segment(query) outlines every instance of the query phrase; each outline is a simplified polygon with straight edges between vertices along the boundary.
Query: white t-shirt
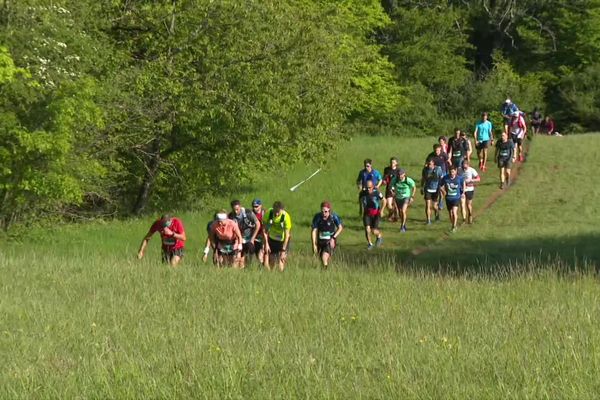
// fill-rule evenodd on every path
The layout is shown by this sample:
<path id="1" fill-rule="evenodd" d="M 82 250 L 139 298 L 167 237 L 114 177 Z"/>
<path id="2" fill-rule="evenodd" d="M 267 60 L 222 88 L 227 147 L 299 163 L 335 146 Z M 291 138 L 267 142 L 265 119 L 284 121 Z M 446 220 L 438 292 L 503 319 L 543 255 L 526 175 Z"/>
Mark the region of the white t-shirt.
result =
<path id="1" fill-rule="evenodd" d="M 466 185 L 465 191 L 474 191 L 475 188 L 474 185 L 473 179 L 478 177 L 479 176 L 477 172 L 474 168 L 470 167 L 469 166 L 466 170 L 462 171 L 462 175 L 465 182 L 465 187 Z"/>

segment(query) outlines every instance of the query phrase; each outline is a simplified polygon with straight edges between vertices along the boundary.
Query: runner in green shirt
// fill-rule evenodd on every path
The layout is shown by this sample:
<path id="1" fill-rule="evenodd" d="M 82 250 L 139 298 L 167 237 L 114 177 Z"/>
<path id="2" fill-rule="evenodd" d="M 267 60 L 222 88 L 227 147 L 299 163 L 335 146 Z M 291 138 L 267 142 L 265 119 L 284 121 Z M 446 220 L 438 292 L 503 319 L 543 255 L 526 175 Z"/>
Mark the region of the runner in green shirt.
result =
<path id="1" fill-rule="evenodd" d="M 287 258 L 292 222 L 290 214 L 284 210 L 283 202 L 275 201 L 272 208 L 264 214 L 263 219 L 265 250 L 264 264 L 267 269 L 271 269 L 273 264 L 277 261 L 278 265 L 280 271 L 284 271 Z"/>
<path id="2" fill-rule="evenodd" d="M 406 175 L 405 169 L 399 169 L 397 177 L 392 178 L 392 188 L 395 194 L 395 199 L 401 222 L 401 232 L 406 232 L 407 210 L 409 205 L 413 202 L 416 189 L 416 185 L 414 180 Z"/>

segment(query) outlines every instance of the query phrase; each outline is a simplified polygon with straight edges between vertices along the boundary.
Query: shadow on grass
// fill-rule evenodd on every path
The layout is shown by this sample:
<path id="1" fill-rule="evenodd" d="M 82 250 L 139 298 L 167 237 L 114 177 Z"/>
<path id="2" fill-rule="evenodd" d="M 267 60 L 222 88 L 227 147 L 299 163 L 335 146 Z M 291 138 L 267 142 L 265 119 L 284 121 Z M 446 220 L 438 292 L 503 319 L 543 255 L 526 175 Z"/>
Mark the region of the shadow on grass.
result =
<path id="1" fill-rule="evenodd" d="M 344 246 L 335 257 L 351 268 L 362 268 L 367 269 L 378 268 L 394 268 L 398 273 L 420 274 L 438 274 L 446 276 L 474 276 L 499 278 L 546 271 L 562 274 L 585 273 L 600 273 L 600 234 L 593 234 L 563 237 L 503 240 L 469 239 L 468 248 L 464 243 L 452 243 L 444 241 L 426 250 L 422 254 L 414 255 L 409 251 L 383 247 L 367 250 L 365 246 Z M 447 247 L 454 244 L 456 247 Z"/>

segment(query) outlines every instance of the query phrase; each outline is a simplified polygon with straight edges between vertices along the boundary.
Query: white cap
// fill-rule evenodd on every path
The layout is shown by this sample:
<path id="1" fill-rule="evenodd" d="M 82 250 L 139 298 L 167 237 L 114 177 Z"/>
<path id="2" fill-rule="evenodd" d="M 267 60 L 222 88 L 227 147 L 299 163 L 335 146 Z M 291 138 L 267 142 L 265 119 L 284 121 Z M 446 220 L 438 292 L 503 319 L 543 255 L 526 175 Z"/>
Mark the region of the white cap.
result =
<path id="1" fill-rule="evenodd" d="M 223 221 L 227 219 L 227 214 L 223 213 L 217 213 L 217 218 L 219 221 Z"/>
<path id="2" fill-rule="evenodd" d="M 505 103 L 511 103 L 511 99 L 509 98 L 508 97 L 505 101 Z"/>

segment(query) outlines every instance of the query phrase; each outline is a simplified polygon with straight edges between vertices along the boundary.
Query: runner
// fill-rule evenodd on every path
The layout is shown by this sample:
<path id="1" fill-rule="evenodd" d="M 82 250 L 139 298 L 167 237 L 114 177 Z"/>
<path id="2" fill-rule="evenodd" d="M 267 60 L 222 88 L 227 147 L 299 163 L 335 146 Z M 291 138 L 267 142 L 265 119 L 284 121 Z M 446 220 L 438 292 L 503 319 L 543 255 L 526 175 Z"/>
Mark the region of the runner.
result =
<path id="1" fill-rule="evenodd" d="M 326 269 L 337 245 L 337 240 L 343 229 L 342 221 L 336 213 L 331 210 L 331 204 L 327 201 L 321 202 L 321 212 L 316 214 L 313 218 L 312 223 L 312 230 L 311 237 L 312 241 L 313 253 L 320 256 L 323 268 Z"/>
<path id="2" fill-rule="evenodd" d="M 421 194 L 424 194 L 426 220 L 428 225 L 432 223 L 432 207 L 434 212 L 436 221 L 440 220 L 438 203 L 439 197 L 439 183 L 444 174 L 441 168 L 435 164 L 434 158 L 431 158 L 423 169 L 421 183 Z"/>
<path id="3" fill-rule="evenodd" d="M 283 272 L 286 264 L 289 247 L 289 243 L 291 235 L 292 222 L 290 214 L 285 211 L 283 203 L 279 201 L 275 201 L 272 208 L 268 210 L 263 218 L 264 236 L 265 247 L 264 264 L 267 269 L 271 270 L 273 265 L 277 262 L 279 270 Z"/>
<path id="4" fill-rule="evenodd" d="M 441 191 L 445 194 L 446 204 L 448 210 L 451 223 L 451 233 L 456 232 L 458 220 L 458 208 L 460 204 L 462 195 L 464 192 L 465 187 L 463 179 L 457 173 L 457 169 L 454 165 L 449 168 L 449 174 L 442 178 L 441 185 Z"/>
<path id="5" fill-rule="evenodd" d="M 243 249 L 243 238 L 237 223 L 233 220 L 227 218 L 227 212 L 221 209 L 217 214 L 217 221 L 212 224 L 210 228 L 210 236 L 211 246 L 215 254 L 213 260 L 217 266 L 222 267 L 222 266 L 231 265 L 235 268 L 244 268 L 241 262 L 241 253 Z"/>
<path id="6" fill-rule="evenodd" d="M 465 143 L 466 155 L 466 159 L 470 162 L 471 157 L 473 150 L 472 142 L 471 140 L 465 131 L 461 131 L 460 136 L 464 139 Z"/>
<path id="7" fill-rule="evenodd" d="M 368 244 L 367 250 L 373 249 L 373 244 L 371 240 L 371 231 L 376 237 L 376 246 L 380 246 L 383 241 L 382 235 L 379 228 L 383 196 L 376 188 L 372 180 L 368 180 L 367 183 L 367 194 L 363 198 L 363 223 L 365 230 L 365 234 Z"/>
<path id="8" fill-rule="evenodd" d="M 392 180 L 392 186 L 394 189 L 396 206 L 399 211 L 401 226 L 401 232 L 406 232 L 407 212 L 409 205 L 413 203 L 416 189 L 416 185 L 414 180 L 406 175 L 405 169 L 400 169 L 398 172 L 398 176 Z"/>
<path id="9" fill-rule="evenodd" d="M 390 160 L 390 165 L 385 168 L 383 176 L 383 182 L 386 186 L 385 195 L 385 206 L 389 211 L 388 217 L 388 221 L 393 222 L 398 221 L 398 211 L 395 203 L 394 198 L 393 188 L 391 184 L 392 179 L 397 176 L 398 170 L 398 161 L 396 157 L 392 157 Z"/>
<path id="10" fill-rule="evenodd" d="M 184 247 L 186 239 L 186 235 L 182 221 L 178 218 L 174 217 L 169 214 L 164 214 L 152 224 L 148 232 L 142 241 L 138 253 L 138 259 L 142 259 L 144 255 L 147 245 L 154 233 L 159 232 L 162 242 L 162 261 L 169 264 L 173 267 L 177 267 L 184 255 Z"/>
<path id="11" fill-rule="evenodd" d="M 265 212 L 262 206 L 262 201 L 259 199 L 254 199 L 252 202 L 252 211 L 259 223 L 260 229 L 258 236 L 255 237 L 254 246 L 255 254 L 260 264 L 264 264 L 264 238 L 263 219 Z"/>
<path id="12" fill-rule="evenodd" d="M 515 146 L 515 154 L 514 158 L 520 162 L 524 162 L 523 148 L 522 144 L 525 137 L 527 133 L 527 126 L 523 117 L 519 111 L 516 111 L 513 115 L 510 124 L 510 129 L 512 141 Z"/>
<path id="13" fill-rule="evenodd" d="M 488 147 L 493 144 L 493 127 L 489 119 L 489 114 L 485 111 L 482 115 L 482 120 L 476 124 L 475 132 L 474 134 L 476 143 L 476 147 L 479 161 L 479 166 L 480 170 L 485 172 L 487 169 Z"/>
<path id="14" fill-rule="evenodd" d="M 433 160 L 436 166 L 440 167 L 444 175 L 447 173 L 447 170 L 450 163 L 449 159 L 448 154 L 444 152 L 442 146 L 439 144 L 433 144 L 433 152 L 428 155 L 425 161 L 425 166 L 427 166 L 430 160 Z"/>
<path id="15" fill-rule="evenodd" d="M 213 214 L 213 219 L 208 222 L 206 227 L 207 237 L 206 241 L 205 242 L 205 247 L 203 253 L 202 262 L 206 262 L 211 249 L 211 242 L 210 237 L 211 227 L 217 220 L 217 213 Z M 214 256 L 217 254 L 213 252 L 213 264 L 215 261 Z"/>
<path id="16" fill-rule="evenodd" d="M 453 137 L 449 141 L 449 152 L 451 159 L 451 164 L 458 168 L 462 163 L 467 154 L 467 147 L 466 140 L 461 135 L 461 129 L 455 129 L 455 133 Z"/>
<path id="17" fill-rule="evenodd" d="M 430 159 L 433 159 L 436 165 L 440 167 L 442 170 L 443 175 L 446 175 L 448 168 L 451 163 L 448 154 L 443 150 L 443 146 L 440 144 L 435 144 L 433 147 L 434 152 L 429 154 L 426 160 L 425 166 L 427 165 Z M 438 210 L 443 209 L 443 196 L 438 192 Z"/>
<path id="18" fill-rule="evenodd" d="M 372 159 L 364 159 L 364 168 L 359 172 L 358 177 L 356 182 L 359 189 L 359 215 L 362 215 L 363 211 L 362 207 L 363 205 L 362 197 L 364 197 L 367 193 L 367 181 L 371 180 L 375 185 L 378 190 L 382 182 L 382 177 L 380 172 L 372 167 Z"/>
<path id="19" fill-rule="evenodd" d="M 502 106 L 501 111 L 502 115 L 504 119 L 504 132 L 509 133 L 509 129 L 510 123 L 515 112 L 519 112 L 519 109 L 517 105 L 512 102 L 510 98 L 507 98 Z"/>
<path id="20" fill-rule="evenodd" d="M 463 178 L 465 185 L 465 189 L 463 197 L 461 197 L 461 209 L 463 222 L 473 223 L 473 206 L 472 202 L 475 191 L 475 183 L 480 181 L 480 177 L 476 170 L 470 166 L 469 162 L 465 160 L 458 174 Z"/>
<path id="21" fill-rule="evenodd" d="M 442 136 L 438 137 L 438 144 L 442 147 L 442 151 L 443 153 L 450 154 L 449 150 L 448 140 L 446 136 Z"/>
<path id="22" fill-rule="evenodd" d="M 504 131 L 501 136 L 501 140 L 497 142 L 496 146 L 496 150 L 495 159 L 498 165 L 500 172 L 500 188 L 503 189 L 510 185 L 510 178 L 511 170 L 515 155 L 514 150 L 514 145 L 512 140 L 508 139 L 508 134 Z"/>
<path id="23" fill-rule="evenodd" d="M 541 113 L 536 106 L 531 116 L 530 123 L 532 127 L 532 132 L 534 135 L 542 133 L 541 132 L 541 130 L 544 120 Z"/>
<path id="24" fill-rule="evenodd" d="M 254 213 L 250 212 L 246 212 L 246 208 L 242 207 L 239 200 L 232 200 L 231 205 L 232 210 L 228 217 L 237 223 L 242 235 L 242 242 L 243 246 L 240 258 L 240 265 L 243 269 L 246 265 L 246 261 L 250 261 L 253 254 L 255 254 L 255 241 L 260 231 L 260 224 Z"/>

